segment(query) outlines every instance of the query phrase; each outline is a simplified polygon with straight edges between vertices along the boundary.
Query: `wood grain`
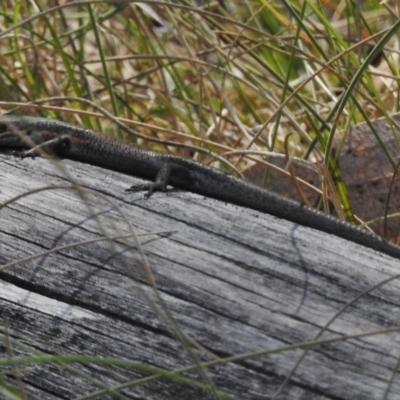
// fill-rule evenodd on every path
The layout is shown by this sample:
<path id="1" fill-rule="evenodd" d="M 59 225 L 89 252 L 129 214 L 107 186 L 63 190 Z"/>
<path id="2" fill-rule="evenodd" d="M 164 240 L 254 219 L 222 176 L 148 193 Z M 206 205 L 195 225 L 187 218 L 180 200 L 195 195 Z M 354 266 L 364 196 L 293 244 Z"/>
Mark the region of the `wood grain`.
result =
<path id="1" fill-rule="evenodd" d="M 141 193 L 126 195 L 123 190 L 139 180 L 118 173 L 66 160 L 61 163 L 62 169 L 45 159 L 19 161 L 0 153 L 0 204 L 30 190 L 49 185 L 67 184 L 66 172 L 84 188 L 98 190 L 101 194 L 87 194 L 85 200 L 74 190 L 50 190 L 26 196 L 0 209 L 0 266 L 36 254 L 38 258 L 3 270 L 0 274 L 0 313 L 3 360 L 11 351 L 17 357 L 36 353 L 112 357 L 136 362 L 170 371 L 194 364 L 193 355 L 201 362 L 315 340 L 328 322 L 349 302 L 375 285 L 399 274 L 400 261 L 338 238 L 257 212 L 181 191 L 158 193 L 146 201 Z M 283 399 L 382 399 L 400 354 L 399 333 L 393 333 L 340 341 L 332 344 L 312 346 L 281 393 Z M 34 363 L 17 374 L 11 372 L 7 380 L 30 398 L 51 399 L 71 399 L 138 379 L 151 375 L 142 370 L 88 363 L 73 363 L 74 371 L 57 364 Z M 197 368 L 185 375 L 201 385 L 212 381 L 218 390 L 240 399 L 272 399 L 305 350 L 295 349 L 208 368 L 201 373 Z M 398 278 L 363 296 L 331 323 L 322 338 L 350 335 L 398 326 L 400 303 Z M 132 239 L 78 246 L 40 257 L 41 252 L 81 241 L 130 233 L 127 222 L 106 199 L 118 205 L 136 231 L 156 282 L 160 297 L 182 332 L 195 343 L 190 352 L 177 337 L 158 298 L 146 281 L 140 256 Z M 127 399 L 216 399 L 211 389 L 202 389 L 168 378 L 158 378 L 148 383 L 123 389 L 119 393 Z M 398 399 L 400 383 L 395 377 L 387 399 Z M 114 393 L 97 398 L 118 398 Z"/>

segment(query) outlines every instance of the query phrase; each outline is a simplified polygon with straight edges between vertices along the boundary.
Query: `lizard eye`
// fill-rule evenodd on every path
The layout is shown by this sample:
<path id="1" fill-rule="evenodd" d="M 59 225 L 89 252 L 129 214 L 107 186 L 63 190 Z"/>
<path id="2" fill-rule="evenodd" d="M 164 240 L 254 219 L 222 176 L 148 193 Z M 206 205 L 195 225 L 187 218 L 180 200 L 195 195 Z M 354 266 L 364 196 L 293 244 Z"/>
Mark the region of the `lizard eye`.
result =
<path id="1" fill-rule="evenodd" d="M 0 133 L 3 133 L 7 131 L 8 129 L 7 125 L 3 123 L 0 123 Z"/>
<path id="2" fill-rule="evenodd" d="M 34 132 L 32 128 L 28 127 L 23 130 L 22 131 L 24 135 L 29 136 Z"/>

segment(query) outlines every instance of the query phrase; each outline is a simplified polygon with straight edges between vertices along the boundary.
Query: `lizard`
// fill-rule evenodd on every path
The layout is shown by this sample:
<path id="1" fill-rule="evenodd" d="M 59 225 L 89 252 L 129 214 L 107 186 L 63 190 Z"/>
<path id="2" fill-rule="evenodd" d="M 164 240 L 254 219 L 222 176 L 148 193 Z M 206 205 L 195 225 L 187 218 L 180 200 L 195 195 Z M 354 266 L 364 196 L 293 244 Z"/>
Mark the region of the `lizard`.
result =
<path id="1" fill-rule="evenodd" d="M 310 207 L 276 194 L 219 169 L 179 156 L 147 149 L 126 141 L 110 137 L 92 130 L 76 126 L 57 120 L 38 117 L 3 115 L 0 119 L 0 148 L 10 148 L 18 151 L 13 153 L 20 158 L 34 157 L 42 151 L 50 151 L 60 158 L 65 158 L 90 164 L 149 180 L 150 182 L 129 187 L 125 192 L 147 191 L 145 197 L 149 198 L 155 191 L 165 191 L 168 185 L 220 200 L 266 213 L 293 223 L 322 231 L 400 259 L 400 247 L 373 233 Z"/>

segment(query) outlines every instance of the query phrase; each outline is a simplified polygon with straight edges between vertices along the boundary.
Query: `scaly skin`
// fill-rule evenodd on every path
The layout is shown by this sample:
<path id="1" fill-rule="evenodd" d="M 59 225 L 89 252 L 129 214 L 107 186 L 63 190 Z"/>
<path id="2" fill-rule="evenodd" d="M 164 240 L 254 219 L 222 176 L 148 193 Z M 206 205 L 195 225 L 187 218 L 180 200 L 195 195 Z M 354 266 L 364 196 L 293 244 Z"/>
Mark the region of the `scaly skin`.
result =
<path id="1" fill-rule="evenodd" d="M 95 165 L 152 181 L 152 183 L 131 187 L 128 191 L 148 190 L 147 198 L 156 190 L 165 190 L 168 184 L 180 188 L 217 199 L 270 214 L 283 219 L 328 233 L 387 254 L 400 259 L 400 248 L 381 237 L 336 218 L 272 193 L 266 190 L 214 168 L 176 156 L 157 152 L 136 146 L 131 143 L 111 138 L 87 129 L 77 127 L 55 120 L 25 116 L 3 116 L 0 120 L 0 148 L 31 149 L 19 154 L 23 157 L 34 156 L 41 149 L 51 149 L 57 156 Z M 32 142 L 38 146 L 32 149 Z"/>

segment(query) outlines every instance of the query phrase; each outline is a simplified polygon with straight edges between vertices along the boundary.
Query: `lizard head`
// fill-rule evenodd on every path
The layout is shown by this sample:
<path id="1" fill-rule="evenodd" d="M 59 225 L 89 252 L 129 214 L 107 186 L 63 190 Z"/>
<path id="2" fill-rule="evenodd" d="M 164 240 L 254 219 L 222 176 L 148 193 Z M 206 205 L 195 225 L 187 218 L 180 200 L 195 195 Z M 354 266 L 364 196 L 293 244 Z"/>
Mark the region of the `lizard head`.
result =
<path id="1" fill-rule="evenodd" d="M 0 116 L 0 148 L 6 147 L 11 148 L 24 148 L 32 146 L 32 140 L 30 137 L 33 131 L 29 122 L 23 118 L 11 116 Z"/>

